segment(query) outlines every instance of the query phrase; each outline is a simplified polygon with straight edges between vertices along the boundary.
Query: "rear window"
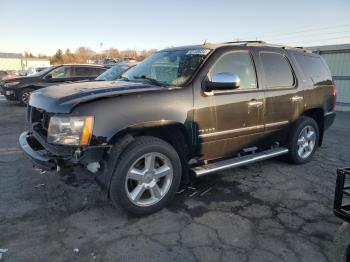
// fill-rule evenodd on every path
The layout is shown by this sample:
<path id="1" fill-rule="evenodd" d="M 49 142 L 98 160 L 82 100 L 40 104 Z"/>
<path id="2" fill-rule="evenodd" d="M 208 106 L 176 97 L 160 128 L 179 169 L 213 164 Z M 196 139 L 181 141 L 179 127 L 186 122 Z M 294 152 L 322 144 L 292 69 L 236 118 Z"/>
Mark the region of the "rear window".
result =
<path id="1" fill-rule="evenodd" d="M 323 84 L 328 84 L 332 79 L 331 74 L 327 66 L 321 57 L 317 56 L 313 56 L 301 54 L 294 54 L 295 58 L 297 62 L 303 71 L 304 74 L 307 79 L 306 80 L 310 81 L 314 84 L 316 85 Z"/>
<path id="2" fill-rule="evenodd" d="M 294 86 L 294 78 L 291 67 L 289 63 L 286 58 L 282 54 L 270 52 L 261 52 L 260 55 L 262 61 L 265 79 L 265 87 L 270 88 L 286 88 Z"/>
<path id="3" fill-rule="evenodd" d="M 93 68 L 92 76 L 98 76 L 100 75 L 105 71 L 107 70 L 104 68 Z"/>

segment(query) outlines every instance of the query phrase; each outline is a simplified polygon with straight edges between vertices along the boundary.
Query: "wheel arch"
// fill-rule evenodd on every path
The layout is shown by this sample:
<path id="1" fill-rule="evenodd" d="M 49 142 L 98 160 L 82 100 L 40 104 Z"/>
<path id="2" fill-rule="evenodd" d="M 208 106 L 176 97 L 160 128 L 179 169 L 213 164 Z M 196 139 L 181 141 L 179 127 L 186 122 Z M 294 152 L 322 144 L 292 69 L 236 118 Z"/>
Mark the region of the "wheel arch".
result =
<path id="1" fill-rule="evenodd" d="M 324 127 L 324 110 L 321 108 L 313 108 L 305 110 L 302 114 L 303 116 L 307 116 L 314 119 L 318 125 L 319 131 L 319 138 L 318 145 L 321 146 L 323 141 Z"/>
<path id="2" fill-rule="evenodd" d="M 137 124 L 123 129 L 117 132 L 109 139 L 108 144 L 112 146 L 112 147 L 108 154 L 107 161 L 112 163 L 105 175 L 103 183 L 109 193 L 109 190 L 113 172 L 112 171 L 118 163 L 118 159 L 127 146 L 134 141 L 135 137 L 142 136 L 151 136 L 159 138 L 170 144 L 177 152 L 180 158 L 182 166 L 182 180 L 184 183 L 188 182 L 189 176 L 188 162 L 194 152 L 190 133 L 184 124 L 175 121 L 165 120 L 158 121 L 155 121 Z"/>

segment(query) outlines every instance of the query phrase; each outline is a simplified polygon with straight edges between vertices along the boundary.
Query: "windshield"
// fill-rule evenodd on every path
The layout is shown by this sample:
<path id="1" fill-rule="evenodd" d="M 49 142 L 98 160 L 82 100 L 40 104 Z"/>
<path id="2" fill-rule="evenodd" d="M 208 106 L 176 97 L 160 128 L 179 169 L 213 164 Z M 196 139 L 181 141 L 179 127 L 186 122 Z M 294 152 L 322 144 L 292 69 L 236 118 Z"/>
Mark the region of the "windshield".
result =
<path id="1" fill-rule="evenodd" d="M 53 67 L 49 67 L 45 69 L 36 73 L 31 75 L 31 76 L 35 77 L 33 76 L 42 76 L 51 71 Z"/>
<path id="2" fill-rule="evenodd" d="M 182 86 L 192 75 L 210 51 L 209 49 L 199 49 L 191 50 L 185 49 L 187 50 L 180 50 L 162 51 L 158 52 L 146 59 L 141 63 L 130 69 L 122 75 L 122 77 L 131 81 L 144 81 L 153 83 L 153 84 Z"/>
<path id="3" fill-rule="evenodd" d="M 103 81 L 111 81 L 117 79 L 121 74 L 127 70 L 130 66 L 126 64 L 119 64 L 107 70 L 96 78 L 96 80 Z"/>

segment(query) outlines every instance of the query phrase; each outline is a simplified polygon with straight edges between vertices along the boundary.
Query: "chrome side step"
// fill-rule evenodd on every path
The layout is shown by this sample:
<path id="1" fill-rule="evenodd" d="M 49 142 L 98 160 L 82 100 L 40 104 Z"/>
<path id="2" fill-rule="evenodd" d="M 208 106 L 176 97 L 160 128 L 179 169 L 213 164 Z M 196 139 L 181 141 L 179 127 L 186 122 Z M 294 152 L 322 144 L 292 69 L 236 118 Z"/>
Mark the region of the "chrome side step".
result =
<path id="1" fill-rule="evenodd" d="M 249 164 L 268 159 L 283 155 L 288 153 L 288 149 L 284 147 L 278 147 L 263 151 L 258 153 L 254 153 L 244 156 L 240 157 L 236 157 L 229 159 L 220 161 L 213 163 L 192 168 L 197 177 L 229 169 Z"/>

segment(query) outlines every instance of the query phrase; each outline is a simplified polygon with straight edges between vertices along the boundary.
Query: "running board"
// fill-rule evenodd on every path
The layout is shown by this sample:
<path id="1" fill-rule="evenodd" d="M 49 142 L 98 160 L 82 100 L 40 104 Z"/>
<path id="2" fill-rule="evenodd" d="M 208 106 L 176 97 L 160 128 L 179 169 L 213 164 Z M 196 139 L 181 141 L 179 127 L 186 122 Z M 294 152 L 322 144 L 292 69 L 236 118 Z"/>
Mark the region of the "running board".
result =
<path id="1" fill-rule="evenodd" d="M 245 156 L 237 157 L 208 164 L 192 168 L 197 177 L 229 169 L 249 164 L 268 159 L 283 155 L 288 153 L 288 149 L 283 147 L 274 148 L 270 149 L 257 153 L 253 153 Z"/>

